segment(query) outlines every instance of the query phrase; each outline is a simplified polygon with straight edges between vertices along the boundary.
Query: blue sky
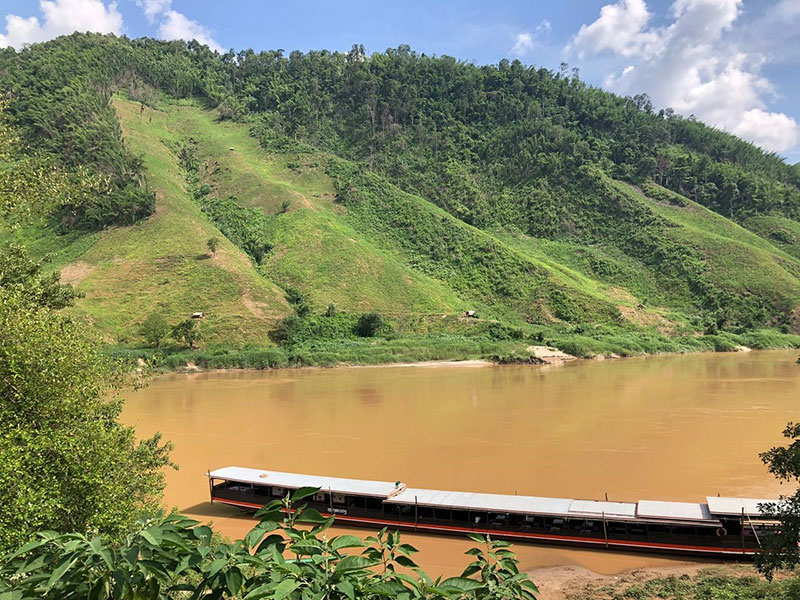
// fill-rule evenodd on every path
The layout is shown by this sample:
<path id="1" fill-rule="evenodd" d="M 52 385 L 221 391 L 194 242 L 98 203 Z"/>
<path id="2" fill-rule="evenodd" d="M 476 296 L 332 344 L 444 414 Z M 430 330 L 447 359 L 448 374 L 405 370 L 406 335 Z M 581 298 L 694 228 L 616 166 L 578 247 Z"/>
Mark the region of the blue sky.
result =
<path id="1" fill-rule="evenodd" d="M 529 1 L 481 2 L 470 0 L 459 2 L 412 1 L 403 3 L 246 0 L 208 1 L 167 0 L 4 0 L 0 9 L 0 45 L 22 46 L 77 29 L 121 33 L 131 37 L 150 36 L 171 39 L 194 37 L 218 49 L 314 49 L 347 50 L 355 43 L 363 43 L 369 53 L 406 43 L 419 52 L 450 55 L 480 64 L 495 63 L 504 57 L 517 58 L 526 63 L 557 69 L 562 60 L 579 69 L 583 80 L 621 94 L 649 93 L 658 107 L 669 106 L 751 140 L 797 163 L 800 157 L 800 0 L 629 0 L 538 2 Z"/>

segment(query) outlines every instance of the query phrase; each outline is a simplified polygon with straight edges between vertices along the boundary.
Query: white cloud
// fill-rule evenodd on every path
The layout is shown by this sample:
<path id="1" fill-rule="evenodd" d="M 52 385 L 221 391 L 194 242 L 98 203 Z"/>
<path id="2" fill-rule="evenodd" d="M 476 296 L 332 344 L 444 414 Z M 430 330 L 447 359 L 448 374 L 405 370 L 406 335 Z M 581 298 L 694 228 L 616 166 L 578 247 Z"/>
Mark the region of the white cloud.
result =
<path id="1" fill-rule="evenodd" d="M 620 0 L 615 4 L 604 5 L 601 9 L 600 17 L 589 25 L 582 25 L 572 42 L 571 47 L 577 49 L 581 58 L 587 53 L 594 53 L 609 50 L 623 56 L 652 55 L 660 51 L 661 34 L 659 30 L 645 30 L 646 26 L 651 17 L 644 0 Z"/>
<path id="2" fill-rule="evenodd" d="M 162 39 L 171 40 L 179 39 L 189 41 L 193 39 L 221 53 L 225 52 L 223 48 L 214 40 L 209 30 L 198 22 L 191 20 L 182 13 L 171 9 L 171 0 L 136 0 L 136 4 L 143 9 L 145 15 L 151 23 L 155 22 L 156 18 L 160 18 L 158 34 Z"/>
<path id="3" fill-rule="evenodd" d="M 533 33 L 529 32 L 524 32 L 514 35 L 515 43 L 509 52 L 513 55 L 521 58 L 534 49 L 536 40 L 549 36 L 552 28 L 551 23 L 546 20 L 542 20 Z"/>
<path id="4" fill-rule="evenodd" d="M 534 45 L 533 41 L 533 37 L 531 33 L 526 32 L 524 33 L 517 34 L 516 38 L 516 42 L 512 48 L 511 53 L 516 56 L 523 56 L 533 49 Z"/>
<path id="5" fill-rule="evenodd" d="M 150 23 L 154 22 L 155 17 L 165 12 L 171 8 L 171 0 L 136 0 L 137 5 L 144 10 L 144 13 Z"/>
<path id="6" fill-rule="evenodd" d="M 741 0 L 674 0 L 670 12 L 673 21 L 665 27 L 648 26 L 651 16 L 643 0 L 620 0 L 615 4 L 604 6 L 597 21 L 580 28 L 566 51 L 580 55 L 607 53 L 633 61 L 618 75 L 607 75 L 603 84 L 615 91 L 628 94 L 647 92 L 657 105 L 668 106 L 685 115 L 693 114 L 702 120 L 752 141 L 768 150 L 780 152 L 800 142 L 800 125 L 786 114 L 768 111 L 767 100 L 775 96 L 774 87 L 760 72 L 767 59 L 761 52 L 749 52 L 737 46 L 735 25 L 741 11 Z M 789 14 L 798 0 L 784 0 L 777 8 Z"/>
<path id="7" fill-rule="evenodd" d="M 26 18 L 11 14 L 6 14 L 6 34 L 0 33 L 0 47 L 11 46 L 18 49 L 27 44 L 46 41 L 65 34 L 69 34 L 75 31 L 119 34 L 122 30 L 123 20 L 114 1 L 107 5 L 101 0 L 40 0 L 39 5 L 42 14 L 41 18 L 34 16 Z"/>
<path id="8" fill-rule="evenodd" d="M 159 36 L 164 39 L 171 40 L 175 39 L 190 40 L 195 39 L 200 43 L 208 46 L 213 50 L 223 53 L 223 49 L 212 37 L 208 29 L 197 22 L 189 19 L 181 13 L 173 10 L 168 10 L 165 15 L 165 19 L 161 23 L 159 27 Z"/>

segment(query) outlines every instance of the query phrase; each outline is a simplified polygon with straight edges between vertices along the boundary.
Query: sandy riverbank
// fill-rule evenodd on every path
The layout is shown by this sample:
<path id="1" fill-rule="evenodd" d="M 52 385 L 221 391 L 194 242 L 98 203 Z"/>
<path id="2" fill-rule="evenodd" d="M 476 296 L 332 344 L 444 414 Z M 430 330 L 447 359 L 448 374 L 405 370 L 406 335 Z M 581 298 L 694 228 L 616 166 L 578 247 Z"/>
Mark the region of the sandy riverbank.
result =
<path id="1" fill-rule="evenodd" d="M 637 568 L 614 575 L 598 574 L 584 567 L 573 565 L 535 569 L 528 572 L 539 588 L 538 600 L 606 600 L 612 597 L 609 592 L 622 593 L 626 589 L 634 585 L 638 585 L 650 580 L 671 577 L 694 577 L 704 571 L 712 571 L 716 574 L 741 577 L 746 575 L 757 576 L 751 565 L 723 563 L 687 563 L 685 564 Z"/>

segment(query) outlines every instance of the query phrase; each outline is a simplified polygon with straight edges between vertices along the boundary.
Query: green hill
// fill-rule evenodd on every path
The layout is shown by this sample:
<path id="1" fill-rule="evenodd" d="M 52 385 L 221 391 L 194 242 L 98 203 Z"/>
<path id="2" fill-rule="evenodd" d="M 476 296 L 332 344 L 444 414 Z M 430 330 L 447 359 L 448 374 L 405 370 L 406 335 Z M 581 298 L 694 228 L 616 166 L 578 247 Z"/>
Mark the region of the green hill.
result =
<path id="1" fill-rule="evenodd" d="M 198 45 L 77 34 L 0 56 L 8 101 L 3 118 L 22 143 L 1 165 L 0 176 L 22 178 L 28 167 L 60 169 L 75 187 L 40 204 L 23 196 L 30 210 L 6 213 L 0 239 L 22 241 L 34 255 L 52 254 L 51 267 L 84 293 L 72 313 L 93 323 L 109 344 L 128 354 L 151 356 L 138 332 L 139 324 L 154 311 L 174 324 L 200 311 L 201 351 L 180 353 L 178 345 L 166 347 L 172 367 L 193 360 L 205 366 L 362 362 L 491 356 L 524 358 L 530 345 L 549 343 L 578 354 L 654 352 L 800 344 L 800 284 L 800 188 L 796 169 L 736 138 L 634 100 L 616 97 L 561 75 L 512 63 L 484 67 L 416 54 L 404 47 L 369 57 L 356 47 L 350 54 L 269 52 L 219 56 Z M 377 335 L 365 337 L 358 323 L 365 312 L 381 315 Z M 89 194 L 77 182 L 100 181 Z M 213 253 L 206 244 L 211 237 L 221 241 Z"/>

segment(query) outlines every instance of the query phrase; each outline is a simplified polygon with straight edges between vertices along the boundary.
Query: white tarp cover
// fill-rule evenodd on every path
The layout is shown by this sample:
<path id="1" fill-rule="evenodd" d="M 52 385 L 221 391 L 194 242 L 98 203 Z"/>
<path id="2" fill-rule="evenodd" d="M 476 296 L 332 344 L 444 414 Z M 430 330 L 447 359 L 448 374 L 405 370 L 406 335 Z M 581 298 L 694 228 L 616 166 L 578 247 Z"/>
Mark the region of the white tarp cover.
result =
<path id="1" fill-rule="evenodd" d="M 384 502 L 388 503 L 412 505 L 417 504 L 424 506 L 458 509 L 471 509 L 505 513 L 516 513 L 558 515 L 568 516 L 570 504 L 574 501 L 567 499 L 478 493 L 445 491 L 411 488 L 407 489 Z"/>
<path id="2" fill-rule="evenodd" d="M 757 504 L 762 503 L 776 502 L 775 500 L 746 498 L 718 497 L 711 496 L 706 498 L 710 513 L 717 515 L 742 516 L 743 508 L 745 515 L 752 516 L 762 516 Z"/>
<path id="3" fill-rule="evenodd" d="M 642 518 L 687 521 L 704 521 L 713 520 L 707 505 L 696 503 L 641 500 L 638 503 L 637 516 Z"/>
<path id="4" fill-rule="evenodd" d="M 636 513 L 636 504 L 632 503 L 601 501 L 579 500 L 573 500 L 570 505 L 569 512 L 571 516 L 585 516 L 602 517 L 603 514 L 610 516 L 635 517 Z"/>
<path id="5" fill-rule="evenodd" d="M 288 473 L 232 466 L 209 472 L 209 477 L 239 482 L 266 485 L 294 489 L 302 487 L 317 487 L 324 491 L 328 491 L 346 494 L 366 495 L 380 497 L 387 497 L 396 488 L 395 483 L 389 482 L 373 481 Z"/>

